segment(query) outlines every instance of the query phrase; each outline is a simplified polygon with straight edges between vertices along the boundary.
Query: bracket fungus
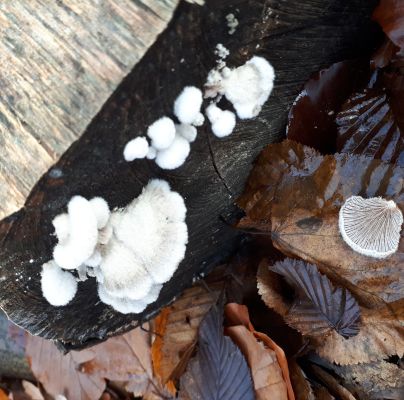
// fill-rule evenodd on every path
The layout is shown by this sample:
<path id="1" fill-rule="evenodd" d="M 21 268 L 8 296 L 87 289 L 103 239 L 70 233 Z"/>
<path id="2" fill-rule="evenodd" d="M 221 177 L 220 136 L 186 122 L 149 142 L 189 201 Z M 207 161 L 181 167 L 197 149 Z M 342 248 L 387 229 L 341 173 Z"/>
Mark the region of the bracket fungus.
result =
<path id="1" fill-rule="evenodd" d="M 339 214 L 339 226 L 340 232 L 344 240 L 352 249 L 361 254 L 372 257 L 379 258 L 385 258 L 397 251 L 399 244 L 401 227 L 403 222 L 403 215 L 401 211 L 393 200 L 386 200 L 380 197 L 365 199 L 360 196 L 351 196 L 345 202 L 341 208 Z"/>

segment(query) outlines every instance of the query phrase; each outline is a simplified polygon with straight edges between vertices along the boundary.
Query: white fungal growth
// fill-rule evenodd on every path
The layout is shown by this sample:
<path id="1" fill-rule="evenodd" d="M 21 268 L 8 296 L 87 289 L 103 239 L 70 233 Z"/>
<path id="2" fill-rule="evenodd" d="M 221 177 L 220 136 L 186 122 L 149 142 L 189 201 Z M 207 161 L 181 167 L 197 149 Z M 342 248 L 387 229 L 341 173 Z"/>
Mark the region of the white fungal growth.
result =
<path id="1" fill-rule="evenodd" d="M 164 150 L 158 151 L 156 158 L 157 165 L 161 168 L 170 170 L 175 169 L 179 167 L 184 163 L 190 152 L 190 145 L 187 139 L 185 139 L 182 135 L 176 134 L 173 142 L 170 147 Z"/>
<path id="2" fill-rule="evenodd" d="M 70 201 L 68 205 L 69 231 L 69 235 L 67 239 L 59 243 L 55 246 L 53 254 L 55 262 L 61 267 L 65 269 L 76 269 L 92 255 L 97 244 L 98 236 L 98 222 L 92 204 L 87 200 L 80 196 L 74 196 Z"/>
<path id="3" fill-rule="evenodd" d="M 113 229 L 113 235 L 107 245 L 102 250 L 102 261 L 100 265 L 100 269 L 103 276 L 103 287 L 109 296 L 132 300 L 145 301 L 150 295 L 155 285 L 167 282 L 173 275 L 184 256 L 188 239 L 187 227 L 185 223 L 186 207 L 183 199 L 178 193 L 171 191 L 167 182 L 159 180 L 153 180 L 143 189 L 142 194 L 120 212 L 114 212 L 109 222 Z"/>
<path id="4" fill-rule="evenodd" d="M 228 33 L 231 35 L 235 33 L 237 26 L 238 28 L 239 22 L 233 13 L 228 13 L 230 14 L 226 15 L 227 25 L 229 29 Z"/>
<path id="5" fill-rule="evenodd" d="M 137 137 L 137 138 L 130 140 L 125 146 L 123 154 L 126 161 L 130 162 L 136 159 L 140 159 L 145 158 L 147 154 L 149 149 L 149 145 L 145 137 Z"/>
<path id="6" fill-rule="evenodd" d="M 174 113 L 180 122 L 184 124 L 191 124 L 200 123 L 200 110 L 202 105 L 203 99 L 202 91 L 194 86 L 186 86 L 180 94 L 175 101 L 174 106 Z"/>
<path id="7" fill-rule="evenodd" d="M 152 140 L 152 145 L 155 150 L 163 150 L 168 148 L 173 143 L 175 136 L 175 125 L 173 121 L 168 117 L 162 117 L 149 126 L 147 132 L 148 137 Z M 147 155 L 147 151 L 145 155 Z"/>
<path id="8" fill-rule="evenodd" d="M 69 219 L 68 214 L 64 213 L 60 214 L 53 219 L 52 223 L 54 227 L 56 236 L 58 239 L 59 243 L 66 241 L 69 235 Z"/>
<path id="9" fill-rule="evenodd" d="M 194 142 L 197 136 L 197 130 L 194 126 L 187 124 L 179 124 L 177 125 L 176 126 L 176 132 L 190 143 Z"/>
<path id="10" fill-rule="evenodd" d="M 64 271 L 52 260 L 47 263 L 43 264 L 41 276 L 41 287 L 43 295 L 50 304 L 54 306 L 63 306 L 68 304 L 74 297 L 77 291 L 77 284 L 76 280 L 72 274 L 66 271 Z"/>
<path id="11" fill-rule="evenodd" d="M 236 117 L 234 113 L 228 110 L 222 110 L 213 103 L 206 108 L 206 114 L 211 124 L 212 131 L 217 137 L 222 138 L 230 135 L 233 131 L 236 124 Z"/>
<path id="12" fill-rule="evenodd" d="M 97 220 L 97 229 L 101 229 L 105 227 L 108 221 L 110 216 L 110 212 L 108 204 L 103 198 L 99 197 L 94 197 L 96 198 L 92 198 L 89 202 L 92 207 L 92 208 Z"/>
<path id="13" fill-rule="evenodd" d="M 146 158 L 151 160 L 156 158 L 157 152 L 157 150 L 152 146 L 150 146 L 148 152 L 146 156 Z"/>
<path id="14" fill-rule="evenodd" d="M 214 97 L 218 95 L 225 95 L 228 100 L 233 104 L 239 118 L 244 119 L 252 118 L 258 115 L 261 110 L 262 106 L 267 100 L 273 88 L 273 84 L 275 76 L 274 70 L 270 63 L 262 57 L 255 56 L 241 66 L 234 69 L 225 68 L 221 71 L 213 70 L 209 73 L 206 85 L 206 95 L 209 97 Z"/>
<path id="15" fill-rule="evenodd" d="M 403 221 L 403 214 L 394 201 L 390 200 L 388 201 L 380 197 L 365 199 L 360 196 L 352 196 L 346 200 L 339 213 L 339 226 L 340 232 L 344 240 L 352 249 L 361 254 L 372 257 L 379 258 L 384 258 L 396 252 L 399 245 L 401 228 Z"/>
<path id="16" fill-rule="evenodd" d="M 215 53 L 220 59 L 224 60 L 223 59 L 227 58 L 230 53 L 228 49 L 220 43 L 216 44 Z"/>

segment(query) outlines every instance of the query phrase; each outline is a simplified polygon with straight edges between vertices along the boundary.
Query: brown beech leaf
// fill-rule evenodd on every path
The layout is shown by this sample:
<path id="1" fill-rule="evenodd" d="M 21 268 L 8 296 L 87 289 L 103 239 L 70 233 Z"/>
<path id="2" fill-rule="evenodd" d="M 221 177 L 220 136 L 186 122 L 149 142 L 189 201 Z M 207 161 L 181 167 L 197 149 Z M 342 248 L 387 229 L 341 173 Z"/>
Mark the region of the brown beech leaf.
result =
<path id="1" fill-rule="evenodd" d="M 275 400 L 280 399 L 285 399 L 294 400 L 295 398 L 289 375 L 288 364 L 283 350 L 271 339 L 267 335 L 255 331 L 250 321 L 247 307 L 234 303 L 230 303 L 225 306 L 225 315 L 227 323 L 226 334 L 230 336 L 240 349 L 244 355 L 251 370 L 255 391 L 256 399 L 260 400 L 271 399 Z"/>
<path id="2" fill-rule="evenodd" d="M 327 276 L 320 274 L 316 266 L 312 264 L 308 264 L 301 260 L 287 259 L 272 264 L 269 269 L 283 276 L 290 285 L 296 290 L 298 297 L 289 311 L 286 318 L 287 322 L 304 334 L 315 336 L 323 335 L 329 332 L 331 328 L 344 337 L 348 338 L 357 335 L 359 331 L 359 324 L 360 312 L 358 304 L 352 295 L 344 288 L 334 288 Z"/>
<path id="3" fill-rule="evenodd" d="M 121 381 L 128 381 L 127 390 L 133 392 L 137 396 L 155 394 L 164 399 L 165 393 L 154 379 L 153 375 L 150 350 L 150 334 L 138 328 L 120 336 L 114 337 L 89 349 L 81 351 L 72 351 L 65 355 L 59 351 L 52 342 L 38 337 L 28 335 L 26 351 L 33 372 L 35 376 L 49 394 L 53 396 L 62 395 L 69 399 L 91 400 L 100 398 L 106 386 L 105 379 Z"/>
<path id="4" fill-rule="evenodd" d="M 198 350 L 196 356 L 189 362 L 185 374 L 181 377 L 179 399 L 218 400 L 254 400 L 254 391 L 249 368 L 243 355 L 231 339 L 223 334 L 223 307 L 219 305 L 215 305 L 207 314 L 203 320 L 199 328 L 198 343 Z"/>
<path id="5" fill-rule="evenodd" d="M 377 21 L 382 28 L 385 33 L 390 39 L 393 43 L 402 48 L 404 48 L 404 4 L 402 0 L 381 0 L 378 6 L 375 10 L 373 14 L 373 18 Z"/>
<path id="6" fill-rule="evenodd" d="M 371 310 L 361 307 L 361 325 L 359 333 L 354 337 L 346 339 L 332 330 L 327 337 L 311 337 L 312 344 L 319 355 L 332 362 L 347 365 L 379 360 L 396 354 L 400 356 L 404 354 L 404 333 L 401 322 L 404 318 L 402 300 L 383 309 Z M 288 313 L 293 303 L 290 297 L 290 291 L 282 285 L 280 277 L 268 269 L 268 261 L 263 261 L 259 267 L 257 276 L 259 293 L 267 306 L 273 309 L 289 322 Z"/>
<path id="7" fill-rule="evenodd" d="M 4 391 L 0 388 L 0 400 L 9 400 L 9 398 Z"/>
<path id="8" fill-rule="evenodd" d="M 395 201 L 400 209 L 404 211 L 404 168 L 359 155 L 339 154 L 323 156 L 311 148 L 286 139 L 281 143 L 268 146 L 262 151 L 250 176 L 244 193 L 240 199 L 239 203 L 256 229 L 258 223 L 265 227 L 265 233 L 269 228 L 274 245 L 285 254 L 303 259 L 318 266 L 321 272 L 325 274 L 337 285 L 347 288 L 355 297 L 359 303 L 368 307 L 379 307 L 402 298 L 404 294 L 402 267 L 404 263 L 404 248 L 403 231 L 398 251 L 388 258 L 381 260 L 365 256 L 355 252 L 345 243 L 340 234 L 338 224 L 339 209 L 347 198 L 353 195 L 361 195 L 365 197 L 381 196 Z"/>
<path id="9" fill-rule="evenodd" d="M 315 148 L 324 154 L 329 153 L 334 153 L 336 150 L 336 145 L 337 127 L 335 123 L 335 115 L 340 109 L 342 104 L 354 90 L 359 89 L 362 85 L 366 83 L 369 73 L 368 62 L 361 60 L 349 60 L 336 63 L 327 68 L 316 73 L 304 86 L 302 92 L 298 95 L 291 108 L 288 115 L 287 136 L 290 139 L 311 147 Z"/>
<path id="10" fill-rule="evenodd" d="M 295 394 L 296 400 L 316 400 L 313 390 L 306 376 L 301 368 L 295 360 L 291 359 L 289 362 L 289 368 L 291 381 Z"/>
<path id="11" fill-rule="evenodd" d="M 152 346 L 152 350 L 153 368 L 156 375 L 161 379 L 162 383 L 167 385 L 171 393 L 177 392 L 173 381 L 177 380 L 183 373 L 197 341 L 198 329 L 203 318 L 209 310 L 217 301 L 221 291 L 222 285 L 218 285 L 210 285 L 208 290 L 201 286 L 195 286 L 187 290 L 170 306 L 163 309 L 153 323 L 153 330 L 157 334 Z"/>

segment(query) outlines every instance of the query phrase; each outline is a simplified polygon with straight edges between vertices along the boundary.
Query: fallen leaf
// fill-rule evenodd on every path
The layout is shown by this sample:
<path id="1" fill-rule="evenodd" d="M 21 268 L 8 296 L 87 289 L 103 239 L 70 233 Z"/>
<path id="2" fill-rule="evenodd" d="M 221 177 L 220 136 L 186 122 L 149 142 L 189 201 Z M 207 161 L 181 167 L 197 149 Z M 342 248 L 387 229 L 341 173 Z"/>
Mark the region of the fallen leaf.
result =
<path id="1" fill-rule="evenodd" d="M 293 388 L 295 394 L 296 400 L 316 400 L 317 398 L 314 394 L 313 390 L 305 374 L 301 368 L 294 359 L 289 360 L 289 365 L 290 377 Z"/>
<path id="2" fill-rule="evenodd" d="M 386 162 L 396 163 L 401 166 L 404 166 L 404 125 L 401 119 L 404 112 L 404 103 L 402 96 L 404 91 L 404 80 L 390 78 L 396 82 L 400 81 L 403 85 L 400 89 L 396 84 L 395 89 L 400 95 L 392 97 L 394 92 L 386 92 L 386 88 L 382 87 L 370 88 L 366 88 L 358 93 L 354 93 L 343 105 L 336 118 L 336 123 L 338 127 L 337 142 L 337 151 L 344 153 L 354 153 L 361 154 L 380 159 Z"/>
<path id="3" fill-rule="evenodd" d="M 207 314 L 200 325 L 198 339 L 198 350 L 196 355 L 190 362 L 184 375 L 181 377 L 179 399 L 218 400 L 245 400 L 254 399 L 254 392 L 249 368 L 243 355 L 231 339 L 223 334 L 223 308 L 217 304 Z"/>
<path id="4" fill-rule="evenodd" d="M 4 391 L 0 388 L 0 400 L 9 400 L 9 398 Z"/>
<path id="5" fill-rule="evenodd" d="M 225 333 L 230 336 L 240 349 L 246 358 L 247 362 L 250 367 L 255 390 L 256 399 L 264 400 L 269 398 L 274 399 L 285 399 L 294 400 L 295 398 L 290 380 L 287 360 L 283 351 L 276 343 L 263 333 L 256 332 L 250 321 L 248 310 L 246 306 L 234 303 L 230 303 L 225 306 L 225 314 L 227 325 Z"/>
<path id="6" fill-rule="evenodd" d="M 314 339 L 316 345 L 315 349 L 318 354 L 328 360 L 335 363 L 344 365 L 348 364 L 367 363 L 385 358 L 392 355 L 397 355 L 401 358 L 404 354 L 404 330 L 402 326 L 402 322 L 404 318 L 403 305 L 396 310 L 396 316 L 391 313 L 389 309 L 375 310 L 370 310 L 361 308 L 361 328 L 358 336 L 346 339 L 332 331 L 329 336 L 321 338 Z"/>
<path id="7" fill-rule="evenodd" d="M 345 365 L 369 362 L 382 359 L 397 354 L 400 358 L 404 353 L 404 332 L 401 322 L 404 318 L 404 313 L 402 301 L 392 303 L 387 307 L 376 310 L 370 310 L 360 306 L 361 320 L 360 331 L 356 336 L 346 339 L 333 330 L 326 336 L 316 337 L 310 336 L 312 346 L 318 354 L 331 362 Z M 293 303 L 293 299 L 290 294 L 290 289 L 281 284 L 279 276 L 268 269 L 268 263 L 265 259 L 259 266 L 257 277 L 259 293 L 265 304 L 283 317 L 286 321 L 290 322 L 288 315 Z"/>
<path id="8" fill-rule="evenodd" d="M 313 336 L 320 336 L 326 334 L 332 329 L 344 337 L 349 337 L 357 335 L 359 331 L 359 324 L 360 312 L 358 304 L 352 295 L 344 288 L 334 288 L 329 279 L 324 275 L 320 274 L 315 265 L 306 263 L 300 260 L 286 259 L 268 267 L 270 270 L 283 276 L 286 280 L 296 291 L 298 298 L 291 307 L 286 317 L 286 322 L 300 331 L 301 333 Z"/>
<path id="9" fill-rule="evenodd" d="M 290 139 L 314 148 L 324 154 L 336 152 L 336 147 L 337 127 L 335 123 L 335 116 L 340 109 L 342 104 L 354 90 L 358 89 L 367 82 L 369 71 L 368 62 L 361 60 L 351 60 L 335 63 L 328 68 L 320 71 L 313 75 L 306 83 L 301 93 L 298 95 L 291 108 L 288 115 L 287 136 Z"/>
<path id="10" fill-rule="evenodd" d="M 316 386 L 314 389 L 315 400 L 335 400 L 335 397 L 331 395 L 327 389 L 325 387 L 321 386 Z"/>
<path id="11" fill-rule="evenodd" d="M 32 400 L 44 400 L 44 397 L 38 387 L 31 383 L 31 382 L 25 380 L 21 380 L 23 381 L 21 382 L 25 392 Z"/>
<path id="12" fill-rule="evenodd" d="M 379 4 L 374 11 L 373 15 L 373 19 L 377 21 L 382 28 L 385 33 L 390 39 L 393 43 L 402 48 L 404 47 L 404 3 L 400 0 L 380 0 Z"/>
<path id="13" fill-rule="evenodd" d="M 222 285 L 210 285 L 208 290 L 201 286 L 195 286 L 185 291 L 182 296 L 170 306 L 163 309 L 153 323 L 153 330 L 157 334 L 152 346 L 152 355 L 154 372 L 161 380 L 163 384 L 167 384 L 171 393 L 175 394 L 176 390 L 173 381 L 177 380 L 185 370 L 188 361 L 196 344 L 199 326 L 202 320 L 213 304 L 216 304 L 221 291 Z"/>
<path id="14" fill-rule="evenodd" d="M 26 352 L 30 362 L 32 370 L 35 376 L 49 394 L 53 396 L 62 395 L 68 399 L 89 400 L 100 398 L 106 386 L 105 379 L 123 381 L 128 381 L 127 390 L 138 396 L 154 393 L 163 398 L 166 394 L 153 376 L 150 347 L 150 333 L 137 328 L 121 336 L 114 337 L 89 349 L 81 351 L 72 351 L 65 355 L 60 352 L 52 342 L 38 337 L 28 335 Z"/>
<path id="15" fill-rule="evenodd" d="M 315 265 L 337 285 L 347 288 L 355 297 L 359 303 L 370 308 L 384 307 L 386 302 L 392 302 L 401 299 L 404 294 L 402 267 L 404 260 L 404 248 L 403 231 L 398 251 L 388 258 L 381 260 L 365 256 L 355 252 L 345 243 L 340 234 L 338 224 L 339 208 L 348 197 L 360 194 L 366 197 L 381 196 L 395 201 L 400 209 L 404 211 L 404 168 L 388 164 L 364 156 L 341 154 L 323 156 L 311 148 L 287 140 L 281 143 L 270 145 L 263 150 L 251 174 L 245 191 L 239 202 L 250 220 L 264 224 L 271 230 L 270 234 L 275 246 L 286 255 L 298 257 Z"/>

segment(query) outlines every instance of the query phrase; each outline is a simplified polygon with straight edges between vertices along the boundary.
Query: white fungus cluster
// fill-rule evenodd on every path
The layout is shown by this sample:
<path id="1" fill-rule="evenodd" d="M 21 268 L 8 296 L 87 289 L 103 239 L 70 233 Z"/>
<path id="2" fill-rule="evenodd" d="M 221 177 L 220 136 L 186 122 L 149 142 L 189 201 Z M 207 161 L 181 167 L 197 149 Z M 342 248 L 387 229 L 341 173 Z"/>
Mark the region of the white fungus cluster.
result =
<path id="1" fill-rule="evenodd" d="M 174 114 L 180 123 L 175 124 L 173 120 L 166 116 L 162 117 L 151 124 L 147 130 L 147 135 L 151 142 L 150 145 L 145 137 L 138 137 L 128 142 L 124 149 L 124 157 L 126 161 L 130 162 L 136 159 L 146 158 L 151 160 L 155 159 L 156 164 L 161 168 L 171 170 L 180 167 L 186 160 L 190 152 L 190 144 L 196 139 L 197 133 L 196 127 L 201 126 L 204 122 L 204 115 L 200 112 L 203 100 L 202 91 L 194 86 L 186 86 L 174 102 Z"/>
<path id="2" fill-rule="evenodd" d="M 367 256 L 378 258 L 384 258 L 396 252 L 399 246 L 401 227 L 403 223 L 403 215 L 401 211 L 393 200 L 386 200 L 380 197 L 365 199 L 360 196 L 352 196 L 345 201 L 339 212 L 339 227 L 341 235 L 344 240 L 354 251 Z"/>
<path id="3" fill-rule="evenodd" d="M 243 65 L 233 69 L 228 68 L 225 61 L 230 51 L 219 42 L 214 50 L 218 58 L 216 67 L 209 72 L 205 85 L 205 97 L 214 99 L 205 111 L 206 116 L 210 122 L 212 131 L 216 137 L 221 138 L 231 135 L 236 125 L 236 114 L 230 110 L 223 110 L 216 105 L 224 95 L 231 102 L 239 118 L 244 119 L 252 118 L 258 115 L 263 105 L 267 100 L 272 90 L 275 76 L 274 69 L 268 61 L 258 56 L 253 57 Z M 145 137 L 137 137 L 126 144 L 124 151 L 124 157 L 127 162 L 139 158 L 154 159 L 159 168 L 171 170 L 180 167 L 186 161 L 191 149 L 191 144 L 197 137 L 197 127 L 204 123 L 205 118 L 201 111 L 203 100 L 202 91 L 195 86 L 186 86 L 174 102 L 173 112 L 179 123 L 175 124 L 171 118 L 164 116 L 148 126 L 147 135 L 151 141 L 150 145 Z M 236 27 L 238 23 L 233 14 L 229 14 L 229 21 Z"/>
<path id="4" fill-rule="evenodd" d="M 158 298 L 162 285 L 170 279 L 185 255 L 188 233 L 185 221 L 186 209 L 183 198 L 177 193 L 172 191 L 167 182 L 160 180 L 151 180 L 139 196 L 123 209 L 110 212 L 107 204 L 102 198 L 95 198 L 89 201 L 80 196 L 73 197 L 68 204 L 68 213 L 57 216 L 53 221 L 58 242 L 54 249 L 54 259 L 43 265 L 41 282 L 43 294 L 49 303 L 55 306 L 66 305 L 72 300 L 77 290 L 77 281 L 73 274 L 65 270 L 76 270 L 80 280 L 85 280 L 88 276 L 97 278 L 99 299 L 121 313 L 139 313 Z"/>

